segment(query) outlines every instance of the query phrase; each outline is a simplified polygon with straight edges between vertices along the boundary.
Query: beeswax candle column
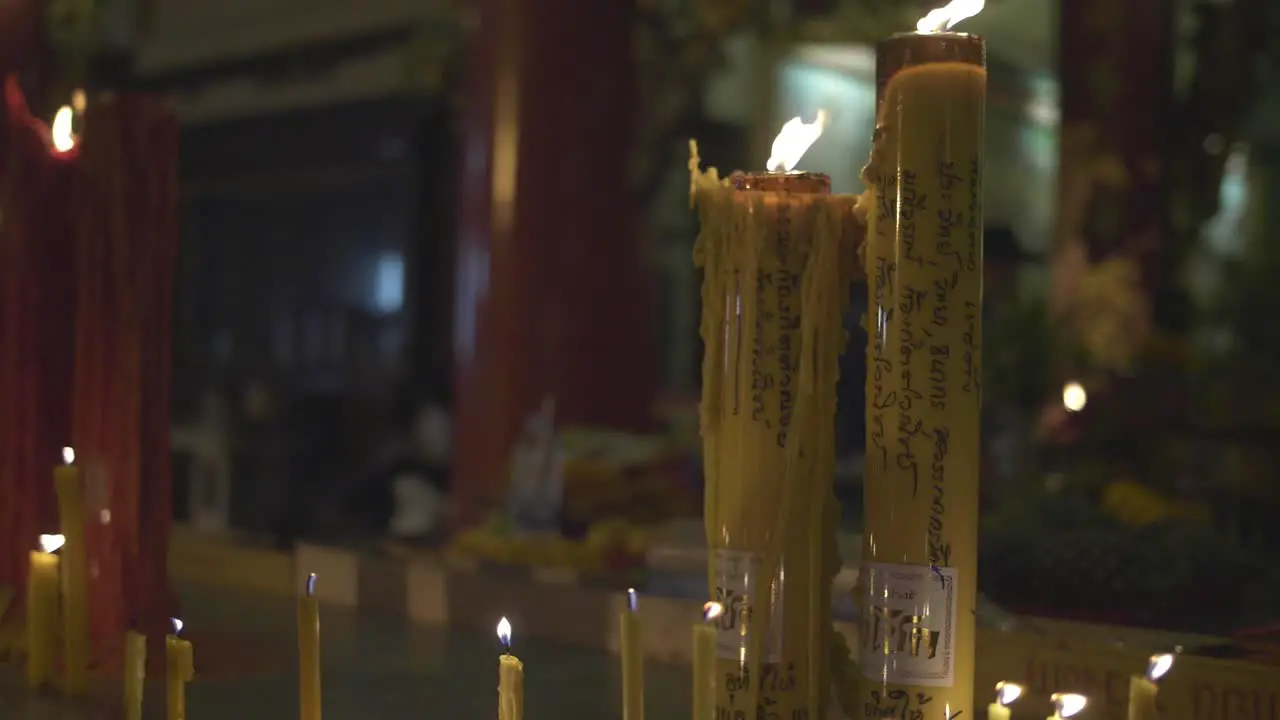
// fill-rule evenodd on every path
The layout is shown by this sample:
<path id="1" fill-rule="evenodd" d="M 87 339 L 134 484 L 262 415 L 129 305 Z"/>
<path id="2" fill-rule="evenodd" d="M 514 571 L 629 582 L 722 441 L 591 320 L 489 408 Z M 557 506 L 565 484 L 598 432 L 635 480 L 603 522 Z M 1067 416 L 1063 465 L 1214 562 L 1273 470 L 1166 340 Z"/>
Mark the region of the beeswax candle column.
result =
<path id="1" fill-rule="evenodd" d="M 64 656 L 64 690 L 71 694 L 82 694 L 87 690 L 89 645 L 88 578 L 87 548 L 86 544 L 84 491 L 80 469 L 75 463 L 75 453 L 71 447 L 63 448 L 63 464 L 55 467 L 53 475 L 59 510 L 60 531 L 66 541 L 61 553 L 62 601 Z"/>
<path id="2" fill-rule="evenodd" d="M 867 431 L 864 491 L 866 520 L 861 587 L 861 703 L 869 714 L 922 712 L 925 719 L 973 716 L 980 403 L 981 399 L 983 223 L 982 186 L 986 77 L 984 44 L 980 38 L 955 32 L 898 34 L 879 44 L 877 64 L 877 125 L 872 157 L 863 175 L 875 200 L 868 224 L 867 283 L 868 300 Z M 898 707 L 900 697 L 909 698 L 910 707 Z"/>
<path id="3" fill-rule="evenodd" d="M 124 683 L 123 694 L 124 716 L 125 720 L 141 720 L 145 686 L 147 648 L 146 647 L 146 636 L 130 629 L 126 634 L 123 676 Z"/>
<path id="4" fill-rule="evenodd" d="M 31 551 L 26 600 L 27 622 L 27 674 L 30 687 L 38 687 L 52 681 L 57 634 L 59 599 L 59 557 L 53 553 L 63 545 L 63 537 L 59 535 L 41 535 L 39 539 L 40 549 Z"/>
<path id="5" fill-rule="evenodd" d="M 184 625 L 181 620 L 173 618 L 173 632 L 165 637 L 166 659 L 166 694 L 167 720 L 186 720 L 185 686 L 193 678 L 194 672 L 192 643 L 179 637 Z"/>
<path id="6" fill-rule="evenodd" d="M 313 573 L 308 576 L 302 596 L 298 600 L 298 616 L 299 668 L 300 720 L 321 720 L 321 676 L 320 653 L 320 632 L 318 604 L 315 594 L 316 575 Z"/>

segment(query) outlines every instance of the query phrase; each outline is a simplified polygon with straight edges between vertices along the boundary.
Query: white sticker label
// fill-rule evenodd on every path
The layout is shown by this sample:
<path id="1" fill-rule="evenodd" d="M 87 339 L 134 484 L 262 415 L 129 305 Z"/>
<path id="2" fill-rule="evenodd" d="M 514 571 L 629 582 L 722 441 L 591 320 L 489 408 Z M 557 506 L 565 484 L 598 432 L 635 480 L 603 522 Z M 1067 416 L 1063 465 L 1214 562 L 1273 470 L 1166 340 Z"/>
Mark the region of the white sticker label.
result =
<path id="1" fill-rule="evenodd" d="M 762 617 L 750 605 L 755 587 L 764 580 L 759 576 L 763 562 L 763 554 L 721 549 L 715 551 L 717 585 L 714 599 L 723 605 L 724 611 L 720 617 L 717 635 L 717 654 L 720 658 L 737 660 L 741 659 L 745 648 L 749 648 L 743 618 Z M 762 663 L 781 663 L 783 608 L 783 572 L 780 566 L 766 593 L 766 602 L 771 607 Z"/>
<path id="2" fill-rule="evenodd" d="M 864 564 L 862 571 L 866 593 L 861 604 L 861 667 L 864 677 L 893 684 L 941 687 L 951 687 L 954 682 L 954 634 L 957 626 L 956 573 L 953 568 L 881 564 Z"/>

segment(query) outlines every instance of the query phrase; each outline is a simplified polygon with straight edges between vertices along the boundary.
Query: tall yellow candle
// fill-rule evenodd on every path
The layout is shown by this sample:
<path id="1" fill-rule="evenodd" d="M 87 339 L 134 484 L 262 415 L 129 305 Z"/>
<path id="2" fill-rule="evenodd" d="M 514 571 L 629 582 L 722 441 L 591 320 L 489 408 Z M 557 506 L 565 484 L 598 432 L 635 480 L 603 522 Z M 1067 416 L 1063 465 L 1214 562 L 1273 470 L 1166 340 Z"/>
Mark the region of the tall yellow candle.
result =
<path id="1" fill-rule="evenodd" d="M 716 717 L 825 717 L 830 690 L 831 582 L 838 569 L 835 546 L 834 467 L 834 419 L 839 355 L 844 343 L 842 317 L 856 266 L 855 197 L 831 195 L 829 176 L 791 170 L 822 130 L 824 113 L 811 123 L 792 118 L 776 137 L 767 172 L 733 173 L 722 183 L 713 168 L 701 173 L 694 157 L 690 167 L 701 226 L 694 259 L 703 269 L 701 333 L 705 343 L 701 406 L 705 483 L 704 519 L 708 550 L 708 595 L 725 605 L 717 642 Z"/>
<path id="2" fill-rule="evenodd" d="M 146 635 L 131 630 L 126 633 L 125 646 L 125 657 L 123 671 L 123 703 L 125 720 L 141 720 L 145 686 L 147 649 L 146 644 Z"/>
<path id="3" fill-rule="evenodd" d="M 183 622 L 175 617 L 172 621 L 174 631 L 165 637 L 166 659 L 166 696 L 167 720 L 186 720 L 185 686 L 194 677 L 193 645 L 179 636 L 183 628 Z"/>
<path id="4" fill-rule="evenodd" d="M 1088 703 L 1086 696 L 1075 693 L 1055 693 L 1050 697 L 1054 710 L 1053 714 L 1049 716 L 1048 720 L 1066 720 L 1077 715 L 1084 710 Z"/>
<path id="5" fill-rule="evenodd" d="M 1158 683 L 1172 668 L 1175 657 L 1172 653 L 1163 653 L 1150 656 L 1146 674 L 1131 676 L 1129 697 L 1128 716 L 1129 720 L 1156 720 L 1159 715 L 1157 708 Z"/>
<path id="6" fill-rule="evenodd" d="M 1017 684 L 1003 681 L 996 685 L 997 700 L 989 705 L 987 711 L 987 720 L 1011 720 L 1012 715 L 1010 706 L 1024 694 L 1024 688 Z"/>
<path id="7" fill-rule="evenodd" d="M 321 720 L 321 695 L 320 632 L 318 603 L 314 593 L 317 576 L 313 573 L 308 576 L 302 596 L 298 599 L 298 634 L 300 666 L 299 670 L 300 720 Z"/>
<path id="8" fill-rule="evenodd" d="M 29 683 L 33 688 L 52 682 L 57 631 L 59 602 L 59 557 L 53 553 L 63 546 L 64 538 L 60 535 L 41 535 L 39 539 L 40 549 L 31 552 L 26 598 L 27 624 L 26 628 L 27 646 L 27 675 Z"/>
<path id="9" fill-rule="evenodd" d="M 623 720 L 644 720 L 644 664 L 642 627 L 638 611 L 638 599 L 635 589 L 628 589 L 627 594 L 627 608 L 620 613 L 620 627 L 621 647 Z"/>
<path id="10" fill-rule="evenodd" d="M 940 31 L 956 20 L 932 15 L 920 24 L 922 32 L 893 36 L 878 45 L 878 116 L 873 154 L 863 176 L 875 201 L 867 223 L 867 431 L 864 491 L 865 529 L 861 574 L 861 703 L 867 715 L 913 715 L 942 719 L 973 716 L 981 363 L 983 238 L 982 177 L 986 79 L 984 42 L 977 36 L 925 31 L 935 21 Z"/>
<path id="11" fill-rule="evenodd" d="M 519 659 L 510 653 L 512 638 L 512 629 L 508 620 L 503 616 L 497 626 L 497 634 L 504 647 L 504 653 L 500 656 L 499 667 L 499 707 L 498 720 L 523 720 L 524 695 L 523 685 L 524 677 L 523 664 Z"/>
<path id="12" fill-rule="evenodd" d="M 712 720 L 715 715 L 716 684 L 715 680 L 716 658 L 716 643 L 720 622 L 724 609 L 720 603 L 710 601 L 704 605 L 703 621 L 693 627 L 692 686 L 693 709 L 692 720 Z"/>
<path id="13" fill-rule="evenodd" d="M 72 694 L 81 694 L 87 691 L 89 646 L 88 580 L 87 547 L 85 537 L 85 515 L 84 492 L 79 466 L 75 465 L 75 454 L 73 448 L 63 448 L 63 464 L 55 467 L 53 474 L 59 509 L 60 530 L 66 541 L 61 553 L 62 605 L 64 653 L 64 690 Z"/>

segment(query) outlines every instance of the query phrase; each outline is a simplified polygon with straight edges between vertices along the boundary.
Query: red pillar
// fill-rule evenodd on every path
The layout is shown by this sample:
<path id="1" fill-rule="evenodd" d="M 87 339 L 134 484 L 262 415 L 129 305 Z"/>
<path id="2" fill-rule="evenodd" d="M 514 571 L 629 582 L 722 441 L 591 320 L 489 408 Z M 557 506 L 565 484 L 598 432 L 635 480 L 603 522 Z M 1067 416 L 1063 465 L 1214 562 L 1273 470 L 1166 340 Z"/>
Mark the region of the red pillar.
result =
<path id="1" fill-rule="evenodd" d="M 634 428 L 645 423 L 655 387 L 657 363 L 651 332 L 653 314 L 635 229 L 636 209 L 627 182 L 632 74 L 630 55 L 631 4 L 596 0 L 547 0 L 534 5 L 516 0 L 483 0 L 470 54 L 463 134 L 454 329 L 456 436 L 455 485 L 463 522 L 474 520 L 502 501 L 511 448 L 523 420 L 547 394 L 556 397 L 558 421 Z"/>

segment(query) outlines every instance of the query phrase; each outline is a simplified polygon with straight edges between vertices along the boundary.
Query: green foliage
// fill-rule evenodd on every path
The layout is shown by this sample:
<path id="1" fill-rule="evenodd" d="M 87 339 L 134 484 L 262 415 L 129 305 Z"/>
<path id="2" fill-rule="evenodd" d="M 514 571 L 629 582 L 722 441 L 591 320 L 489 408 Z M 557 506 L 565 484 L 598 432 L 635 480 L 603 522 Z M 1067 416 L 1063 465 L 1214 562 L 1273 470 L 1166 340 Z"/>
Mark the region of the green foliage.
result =
<path id="1" fill-rule="evenodd" d="M 1162 521 L 1139 529 L 1121 525 L 1102 512 L 1089 494 L 1069 486 L 1058 494 L 1036 490 L 1003 503 L 998 511 L 983 518 L 981 550 L 981 589 L 996 602 L 1020 610 L 1067 616 L 1222 631 L 1230 630 L 1245 608 L 1245 600 L 1266 584 L 1266 565 L 1219 536 L 1206 526 L 1186 521 Z M 1212 606 L 1228 625 L 1206 629 L 1203 608 Z M 1232 594 L 1222 594 L 1222 587 L 1232 587 Z"/>

